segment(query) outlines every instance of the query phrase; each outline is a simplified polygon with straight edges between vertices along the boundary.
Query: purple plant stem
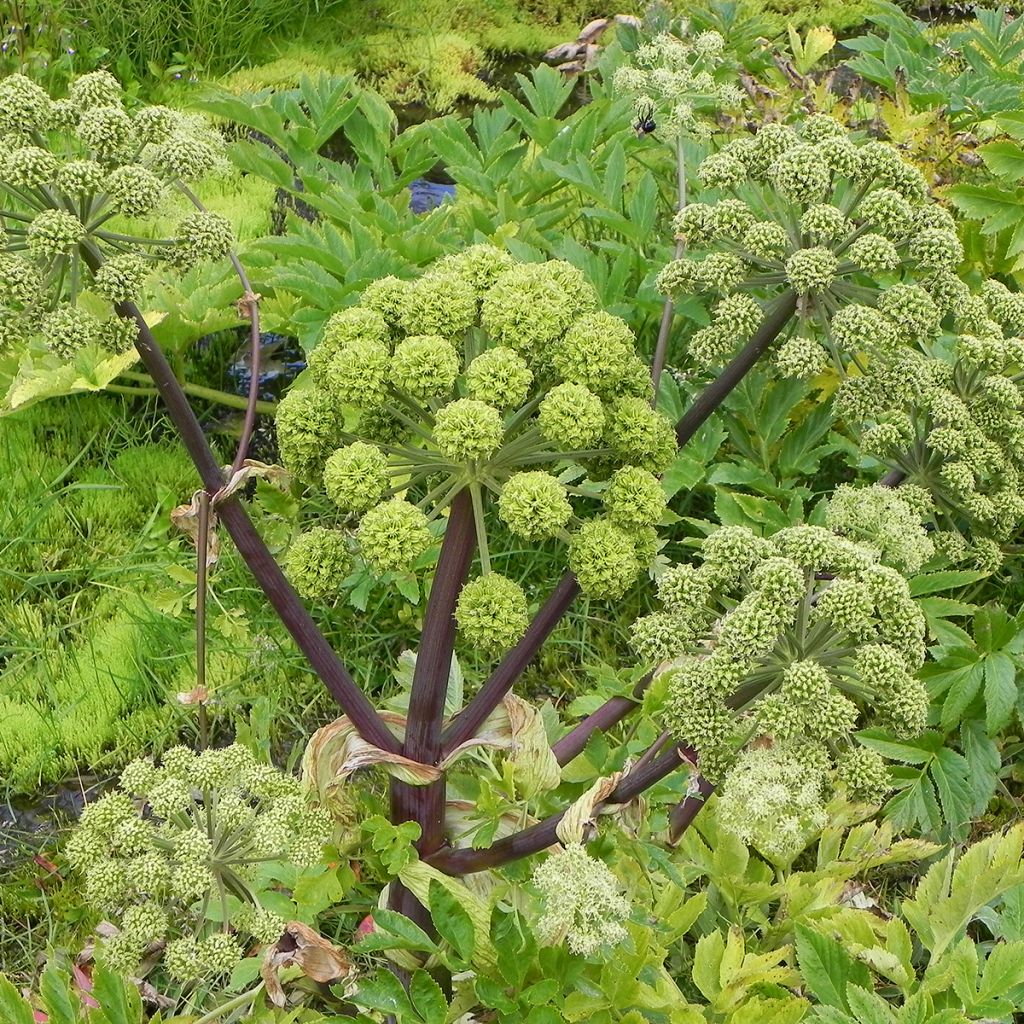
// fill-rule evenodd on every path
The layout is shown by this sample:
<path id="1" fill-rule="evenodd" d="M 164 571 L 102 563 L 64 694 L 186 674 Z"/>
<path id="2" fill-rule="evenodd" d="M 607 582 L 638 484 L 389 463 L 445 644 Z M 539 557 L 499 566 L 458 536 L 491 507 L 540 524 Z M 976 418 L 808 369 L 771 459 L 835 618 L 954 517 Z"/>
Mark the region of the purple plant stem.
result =
<path id="1" fill-rule="evenodd" d="M 678 423 L 676 429 L 677 440 L 681 448 L 685 445 L 772 345 L 796 311 L 798 297 L 791 291 L 787 291 L 780 296 L 766 315 L 760 326 L 745 346 L 723 370 L 698 396 Z"/>
<path id="2" fill-rule="evenodd" d="M 445 754 L 475 735 L 479 727 L 510 691 L 522 673 L 538 652 L 580 591 L 574 574 L 569 573 L 560 581 L 532 621 L 523 637 L 505 656 L 471 701 L 445 731 L 442 740 Z"/>
<path id="3" fill-rule="evenodd" d="M 671 811 L 669 817 L 669 842 L 673 845 L 677 843 L 683 834 L 693 822 L 714 789 L 713 785 L 702 777 L 698 776 L 697 781 L 698 793 L 684 798 Z"/>
<path id="4" fill-rule="evenodd" d="M 392 753 L 399 753 L 402 745 L 379 717 L 373 705 L 358 686 L 326 640 L 270 553 L 241 504 L 233 496 L 219 504 L 217 511 L 241 556 L 282 622 L 338 704 L 365 740 Z M 130 302 L 114 306 L 118 316 L 135 320 L 137 330 L 136 347 L 201 478 L 204 488 L 213 496 L 224 484 L 223 474 L 187 398 L 161 349 L 137 307 Z M 98 252 L 86 250 L 84 256 L 95 270 L 103 262 Z"/>
<path id="5" fill-rule="evenodd" d="M 476 531 L 470 491 L 464 488 L 454 499 L 427 604 L 411 689 L 403 754 L 417 762 L 433 765 L 440 761 L 442 725 L 456 632 L 455 609 L 476 547 Z M 393 778 L 391 785 L 392 822 L 415 821 L 422 827 L 417 847 L 422 858 L 438 850 L 445 840 L 443 831 L 446 788 L 444 779 L 426 786 L 414 786 Z M 423 927 L 430 927 L 429 915 L 409 891 L 398 883 L 393 883 L 390 898 L 391 908 L 416 920 Z"/>
<path id="6" fill-rule="evenodd" d="M 499 840 L 490 846 L 479 850 L 443 848 L 426 861 L 439 870 L 452 875 L 464 875 L 498 867 L 511 861 L 535 854 L 558 842 L 556 828 L 564 816 L 564 811 L 553 815 L 535 825 Z M 682 762 L 684 756 L 676 747 L 623 778 L 605 803 L 609 804 L 626 803 L 676 770 Z"/>

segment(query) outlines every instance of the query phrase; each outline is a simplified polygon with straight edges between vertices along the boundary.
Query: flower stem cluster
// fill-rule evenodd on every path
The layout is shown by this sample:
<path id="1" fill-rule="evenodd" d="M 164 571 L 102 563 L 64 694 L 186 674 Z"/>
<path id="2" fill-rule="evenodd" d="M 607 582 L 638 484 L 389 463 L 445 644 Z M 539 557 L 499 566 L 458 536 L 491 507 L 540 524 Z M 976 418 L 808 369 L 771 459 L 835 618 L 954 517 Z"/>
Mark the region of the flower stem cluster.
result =
<path id="1" fill-rule="evenodd" d="M 255 868 L 262 862 L 283 859 L 303 867 L 317 861 L 334 828 L 332 815 L 308 802 L 298 780 L 256 760 L 247 748 L 237 745 L 197 753 L 180 746 L 167 752 L 159 766 L 148 760 L 131 761 L 122 772 L 119 788 L 87 806 L 65 850 L 71 863 L 84 874 L 86 900 L 120 926 L 118 934 L 104 942 L 99 956 L 112 969 L 131 976 L 156 943 L 167 942 L 162 966 L 171 977 L 184 982 L 229 972 L 242 956 L 243 941 L 270 942 L 280 935 L 285 922 L 261 907 Z M 213 924 L 207 911 L 216 906 L 221 923 Z"/>
<path id="2" fill-rule="evenodd" d="M 47 319 L 47 314 L 79 308 L 79 297 L 90 291 L 112 304 L 136 300 L 151 266 L 161 261 L 181 269 L 224 257 L 233 243 L 232 230 L 225 218 L 199 210 L 184 219 L 173 239 L 142 237 L 118 219 L 144 217 L 155 212 L 168 191 L 207 174 L 222 158 L 222 137 L 199 118 L 162 107 L 131 107 L 115 77 L 101 70 L 73 80 L 67 97 L 56 101 L 20 73 L 0 79 L 0 136 L 4 141 L 0 167 L 0 255 L 14 275 L 16 284 L 32 276 L 34 288 L 0 287 L 0 327 L 5 348 L 21 346 L 62 359 L 72 358 L 81 348 L 109 349 L 124 331 L 104 327 L 110 320 L 96 320 L 96 329 L 70 337 L 68 315 Z M 80 308 L 94 308 L 88 300 Z"/>
<path id="3" fill-rule="evenodd" d="M 518 641 L 526 627 L 526 597 L 517 581 L 489 574 L 487 531 L 491 511 L 515 534 L 529 540 L 560 539 L 569 545 L 568 563 L 590 596 L 618 599 L 651 564 L 657 549 L 652 527 L 660 522 L 667 502 L 656 477 L 675 457 L 676 443 L 671 421 L 652 406 L 652 386 L 626 322 L 599 309 L 595 292 L 576 268 L 562 261 L 521 264 L 496 247 L 479 245 L 443 259 L 412 284 L 388 277 L 368 288 L 361 304 L 333 313 L 309 359 L 308 379 L 285 396 L 276 415 L 282 463 L 308 485 L 321 488 L 343 517 L 300 536 L 289 564 L 294 583 L 309 597 L 329 596 L 348 572 L 350 546 L 375 573 L 409 573 L 441 532 L 432 526 L 461 492 L 471 492 L 482 575 L 467 586 L 457 614 L 463 639 L 495 656 Z M 558 475 L 571 467 L 582 484 L 569 490 Z"/>
<path id="4" fill-rule="evenodd" d="M 737 750 L 752 741 L 786 744 L 792 756 L 818 768 L 823 786 L 852 744 L 852 732 L 869 724 L 880 724 L 906 737 L 923 730 L 929 698 L 916 674 L 924 659 L 924 617 L 911 597 L 906 579 L 894 565 L 904 567 L 927 554 L 926 539 L 908 504 L 885 504 L 873 488 L 844 491 L 829 518 L 847 537 L 821 526 L 791 526 L 766 539 L 743 527 L 721 527 L 704 541 L 698 566 L 676 565 L 663 573 L 657 586 L 663 609 L 635 623 L 634 645 L 641 657 L 661 663 L 668 682 L 662 714 L 672 733 L 698 750 L 701 772 L 716 783 L 730 776 Z M 891 535 L 861 537 L 888 508 L 903 516 L 908 534 L 916 529 L 917 549 L 898 550 Z M 743 761 L 763 769 L 767 754 Z M 815 801 L 800 799 L 809 809 Z"/>

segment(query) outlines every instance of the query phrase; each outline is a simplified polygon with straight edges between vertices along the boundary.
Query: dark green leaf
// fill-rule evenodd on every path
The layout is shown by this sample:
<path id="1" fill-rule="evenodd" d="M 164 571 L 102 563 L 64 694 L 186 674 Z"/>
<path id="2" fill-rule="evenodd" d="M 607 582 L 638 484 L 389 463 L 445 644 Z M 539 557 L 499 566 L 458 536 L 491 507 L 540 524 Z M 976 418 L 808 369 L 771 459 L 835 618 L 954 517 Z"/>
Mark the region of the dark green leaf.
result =
<path id="1" fill-rule="evenodd" d="M 418 1015 L 425 1024 L 444 1024 L 448 1008 L 447 1002 L 440 987 L 434 979 L 424 970 L 417 970 L 412 977 L 409 988 L 409 996 Z"/>
<path id="2" fill-rule="evenodd" d="M 467 963 L 471 961 L 475 947 L 475 931 L 473 923 L 467 911 L 446 888 L 436 881 L 432 881 L 429 888 L 429 900 L 432 919 L 440 935 L 449 942 L 459 957 Z"/>
<path id="3" fill-rule="evenodd" d="M 997 651 L 986 656 L 983 662 L 985 685 L 986 726 L 990 735 L 994 735 L 1008 723 L 1018 697 L 1016 681 L 1016 666 L 1009 656 L 1004 653 Z"/>

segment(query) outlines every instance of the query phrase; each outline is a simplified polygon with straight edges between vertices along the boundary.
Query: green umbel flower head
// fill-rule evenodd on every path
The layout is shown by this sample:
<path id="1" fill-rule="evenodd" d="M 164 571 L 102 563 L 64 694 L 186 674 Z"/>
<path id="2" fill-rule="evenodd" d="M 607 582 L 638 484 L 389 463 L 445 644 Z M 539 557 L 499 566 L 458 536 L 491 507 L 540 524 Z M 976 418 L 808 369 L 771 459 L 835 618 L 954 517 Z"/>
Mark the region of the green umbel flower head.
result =
<path id="1" fill-rule="evenodd" d="M 331 601 L 337 598 L 342 584 L 352 570 L 353 561 L 346 536 L 343 532 L 322 527 L 315 527 L 296 538 L 289 547 L 285 565 L 286 572 L 295 589 L 304 597 L 317 601 Z"/>
<path id="2" fill-rule="evenodd" d="M 484 576 L 489 576 L 488 531 L 496 515 L 516 535 L 532 541 L 577 536 L 572 547 L 592 594 L 618 595 L 654 560 L 660 545 L 653 525 L 661 521 L 665 498 L 655 477 L 676 455 L 675 433 L 663 414 L 653 409 L 650 376 L 636 352 L 634 337 L 623 320 L 596 309 L 596 295 L 578 269 L 560 260 L 524 265 L 488 245 L 443 259 L 414 284 L 387 278 L 370 289 L 361 303 L 331 315 L 310 357 L 307 377 L 280 404 L 277 415 L 281 462 L 304 483 L 319 487 L 344 514 L 361 517 L 356 538 L 365 563 L 375 572 L 409 572 L 432 543 L 431 521 L 444 524 L 448 508 L 462 495 L 461 509 L 471 508 Z M 762 314 L 757 303 L 739 296 L 722 304 L 722 316 L 735 327 L 751 328 Z M 607 518 L 597 530 L 608 544 L 588 547 L 577 527 L 602 512 L 602 494 Z M 478 624 L 479 646 L 495 650 L 516 639 L 507 624 L 490 639 Z M 565 471 L 583 500 L 575 511 L 558 476 Z M 737 206 L 728 212 L 737 232 L 750 217 Z M 436 303 L 431 288 L 457 297 L 450 305 Z"/>
<path id="3" fill-rule="evenodd" d="M 108 968 L 132 976 L 145 954 L 159 962 L 156 970 L 180 982 L 230 972 L 250 944 L 274 941 L 284 925 L 258 903 L 262 884 L 255 869 L 261 861 L 288 860 L 301 867 L 333 836 L 334 822 L 330 814 L 307 801 L 298 780 L 256 760 L 248 749 L 236 744 L 225 748 L 211 748 L 198 755 L 183 746 L 167 751 L 160 766 L 146 759 L 129 763 L 122 775 L 119 788 L 87 806 L 65 850 L 70 861 L 85 876 L 85 899 L 118 923 L 119 934 L 102 942 L 97 955 Z M 212 900 L 229 913 L 225 920 L 212 922 L 205 913 Z M 233 894 L 230 901 L 220 900 L 224 891 Z"/>
<path id="4" fill-rule="evenodd" d="M 791 527 L 765 539 L 742 527 L 722 527 L 705 540 L 699 565 L 672 567 L 658 581 L 664 610 L 636 622 L 633 641 L 641 656 L 665 665 L 670 674 L 665 719 L 676 735 L 696 748 L 703 770 L 718 780 L 728 771 L 737 746 L 756 736 L 819 751 L 824 781 L 854 730 L 875 722 L 906 736 L 921 731 L 929 698 L 916 674 L 924 658 L 924 618 L 911 597 L 906 578 L 883 560 L 905 566 L 914 556 L 896 549 L 884 531 L 874 535 L 860 526 L 881 514 L 874 489 L 853 489 L 844 495 L 829 524 L 843 528 L 848 537 L 815 525 Z M 924 532 L 905 504 L 902 528 L 910 537 Z"/>

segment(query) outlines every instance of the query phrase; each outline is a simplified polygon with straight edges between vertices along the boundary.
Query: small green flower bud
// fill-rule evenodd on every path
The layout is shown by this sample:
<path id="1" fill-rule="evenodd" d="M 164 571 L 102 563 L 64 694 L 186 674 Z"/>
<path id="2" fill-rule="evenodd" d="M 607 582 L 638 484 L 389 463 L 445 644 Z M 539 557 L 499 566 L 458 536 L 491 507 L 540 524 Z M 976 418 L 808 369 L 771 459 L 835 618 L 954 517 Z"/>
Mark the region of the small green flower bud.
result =
<path id="1" fill-rule="evenodd" d="M 672 228 L 677 237 L 684 239 L 690 247 L 703 247 L 714 240 L 717 232 L 715 206 L 702 203 L 692 203 L 680 210 L 673 219 Z"/>
<path id="2" fill-rule="evenodd" d="M 833 316 L 830 326 L 833 337 L 837 345 L 848 352 L 855 352 L 863 350 L 888 351 L 896 342 L 894 324 L 877 310 L 869 306 L 849 305 L 842 308 Z"/>
<path id="3" fill-rule="evenodd" d="M 164 966 L 171 978 L 180 981 L 192 981 L 200 977 L 206 966 L 199 961 L 199 945 L 194 937 L 188 936 L 173 940 L 167 944 L 163 959 Z"/>
<path id="4" fill-rule="evenodd" d="M 723 150 L 706 157 L 699 166 L 697 171 L 698 177 L 705 187 L 726 189 L 738 185 L 747 180 L 749 172 L 745 164 L 731 154 Z"/>
<path id="5" fill-rule="evenodd" d="M 28 227 L 26 236 L 30 252 L 37 260 L 48 261 L 60 256 L 73 254 L 86 235 L 85 227 L 79 219 L 73 215 L 57 209 L 48 209 L 38 213 Z"/>
<path id="6" fill-rule="evenodd" d="M 856 239 L 846 251 L 845 256 L 866 272 L 871 273 L 894 269 L 900 265 L 900 256 L 893 242 L 883 235 L 875 233 L 868 233 Z"/>
<path id="7" fill-rule="evenodd" d="M 432 539 L 426 515 L 413 505 L 400 498 L 396 497 L 368 511 L 362 520 L 357 535 L 364 559 L 380 572 L 409 570 L 414 562 L 430 545 Z"/>
<path id="8" fill-rule="evenodd" d="M 180 778 L 165 778 L 160 782 L 153 785 L 148 794 L 148 802 L 154 814 L 165 819 L 171 817 L 176 813 L 190 808 L 193 802 L 190 787 Z"/>
<path id="9" fill-rule="evenodd" d="M 737 199 L 723 199 L 711 207 L 714 232 L 718 237 L 733 241 L 739 241 L 755 223 L 755 216 L 746 203 Z"/>
<path id="10" fill-rule="evenodd" d="M 529 471 L 513 474 L 504 485 L 498 503 L 499 515 L 513 533 L 528 539 L 540 539 L 556 535 L 568 522 L 572 515 L 572 508 L 566 495 L 565 487 L 554 477 L 542 471 Z"/>
<path id="11" fill-rule="evenodd" d="M 336 404 L 345 405 L 358 409 L 367 409 L 382 405 L 387 401 L 391 360 L 386 345 L 370 340 L 356 340 L 343 345 L 326 364 L 317 363 L 314 379 L 319 380 L 325 392 L 329 392 Z"/>
<path id="12" fill-rule="evenodd" d="M 921 340 L 932 335 L 939 328 L 939 310 L 926 291 L 919 286 L 900 283 L 892 286 L 882 292 L 877 303 L 878 310 L 890 318 L 901 332 L 916 340 Z"/>
<path id="13" fill-rule="evenodd" d="M 879 233 L 894 241 L 901 241 L 911 232 L 913 225 L 913 210 L 909 203 L 898 193 L 890 189 L 879 189 L 869 194 L 860 204 L 853 215 L 857 220 L 874 225 Z"/>
<path id="14" fill-rule="evenodd" d="M 133 122 L 139 139 L 144 143 L 160 143 L 168 140 L 175 130 L 180 128 L 182 119 L 179 113 L 164 106 L 152 105 L 137 110 L 133 116 Z"/>
<path id="15" fill-rule="evenodd" d="M 217 932 L 206 937 L 196 946 L 196 956 L 201 968 L 203 976 L 215 976 L 231 972 L 242 957 L 242 948 L 235 937 L 225 932 Z"/>
<path id="16" fill-rule="evenodd" d="M 747 277 L 748 269 L 742 258 L 735 253 L 721 252 L 712 252 L 694 266 L 695 276 L 704 289 L 727 293 L 733 290 Z"/>
<path id="17" fill-rule="evenodd" d="M 620 598 L 638 578 L 643 569 L 637 558 L 635 546 L 628 532 L 608 520 L 596 519 L 585 522 L 572 539 L 569 555 L 569 565 L 584 592 L 593 598 L 613 600 Z"/>
<path id="18" fill-rule="evenodd" d="M 158 905 L 149 903 L 141 905 L 136 905 L 127 909 L 122 920 L 122 933 L 134 937 L 143 947 L 159 941 L 166 935 L 168 927 L 168 918 L 166 912 Z"/>
<path id="19" fill-rule="evenodd" d="M 98 950 L 98 960 L 107 970 L 125 977 L 131 978 L 137 973 L 145 950 L 145 944 L 134 935 L 121 933 L 103 941 Z"/>
<path id="20" fill-rule="evenodd" d="M 519 584 L 499 574 L 493 572 L 469 582 L 462 589 L 455 614 L 459 628 L 465 641 L 491 655 L 502 654 L 521 639 L 528 625 L 527 603 L 525 595 Z"/>
<path id="21" fill-rule="evenodd" d="M 437 411 L 433 433 L 434 440 L 441 453 L 453 462 L 460 463 L 489 458 L 501 446 L 504 430 L 500 413 L 493 407 L 474 399 L 457 399 Z"/>
<path id="22" fill-rule="evenodd" d="M 238 928 L 252 935 L 257 942 L 264 945 L 268 945 L 277 941 L 281 936 L 284 930 L 285 922 L 280 916 L 264 908 L 247 905 L 235 916 L 234 921 Z"/>
<path id="23" fill-rule="evenodd" d="M 361 441 L 335 451 L 327 460 L 324 473 L 325 490 L 333 502 L 344 512 L 361 514 L 378 502 L 388 488 L 389 480 L 387 456 L 376 446 Z"/>
<path id="24" fill-rule="evenodd" d="M 521 406 L 527 398 L 534 377 L 523 358 L 511 348 L 499 346 L 484 351 L 472 361 L 466 371 L 465 384 L 470 397 L 500 409 L 509 409 Z"/>
<path id="25" fill-rule="evenodd" d="M 390 369 L 390 378 L 395 387 L 412 397 L 421 401 L 444 398 L 450 394 L 459 372 L 460 360 L 454 346 L 440 335 L 419 335 L 408 337 L 396 346 Z"/>
<path id="26" fill-rule="evenodd" d="M 319 527 L 314 527 L 296 537 L 289 548 L 285 563 L 285 571 L 296 590 L 309 601 L 332 602 L 338 598 L 342 584 L 352 570 L 352 556 L 349 550 L 347 537 L 342 531 Z"/>

